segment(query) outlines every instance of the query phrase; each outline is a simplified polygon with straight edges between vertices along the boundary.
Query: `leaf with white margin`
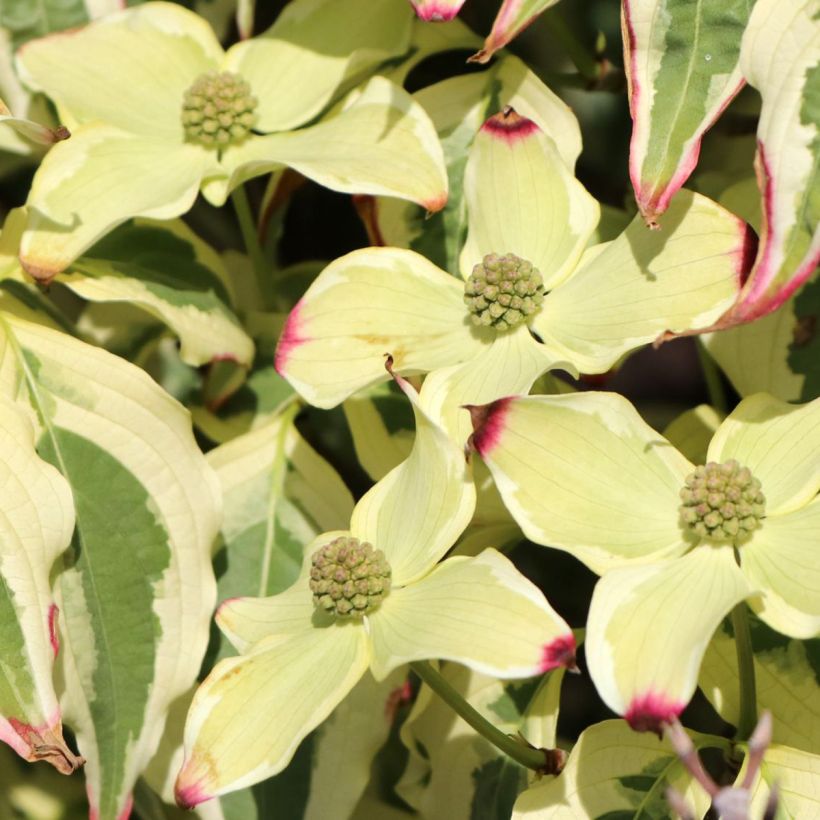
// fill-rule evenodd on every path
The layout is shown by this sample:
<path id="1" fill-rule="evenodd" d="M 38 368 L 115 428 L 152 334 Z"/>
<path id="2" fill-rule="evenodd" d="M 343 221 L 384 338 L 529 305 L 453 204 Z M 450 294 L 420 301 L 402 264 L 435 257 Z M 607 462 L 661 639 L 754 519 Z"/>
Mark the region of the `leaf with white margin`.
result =
<path id="1" fill-rule="evenodd" d="M 659 434 L 646 425 L 629 402 L 616 394 L 590 392 L 574 394 L 504 399 L 474 410 L 473 444 L 489 468 L 507 508 L 530 540 L 569 552 L 598 573 L 634 560 L 680 555 L 687 547 L 678 523 L 679 490 L 693 466 Z"/>
<path id="2" fill-rule="evenodd" d="M 308 616 L 300 632 L 285 636 L 273 634 L 255 643 L 246 654 L 220 661 L 197 690 L 185 727 L 185 762 L 176 782 L 176 800 L 181 807 L 190 808 L 213 797 L 251 785 L 283 770 L 290 761 L 300 742 L 327 717 L 350 692 L 366 671 L 369 658 L 369 649 L 362 623 L 312 627 Z"/>
<path id="3" fill-rule="evenodd" d="M 486 39 L 481 50 L 469 59 L 479 63 L 487 63 L 496 52 L 508 44 L 529 25 L 545 10 L 555 4 L 559 0 L 502 0 L 501 4 L 490 33 Z"/>
<path id="4" fill-rule="evenodd" d="M 598 203 L 575 178 L 562 159 L 553 140 L 533 122 L 508 108 L 486 121 L 473 141 L 464 175 L 464 191 L 468 214 L 468 234 L 460 259 L 461 274 L 466 278 L 485 255 L 512 253 L 530 262 L 542 274 L 545 291 L 550 291 L 566 279 L 575 267 L 599 218 L 600 213 Z"/>
<path id="5" fill-rule="evenodd" d="M 700 664 L 712 634 L 731 609 L 754 592 L 736 564 L 731 546 L 702 544 L 680 558 L 617 568 L 605 573 L 594 589 L 587 623 L 586 656 L 591 677 L 599 694 L 606 704 L 639 731 L 659 731 L 662 725 L 681 713 L 695 692 Z"/>
<path id="6" fill-rule="evenodd" d="M 7 312 L 0 316 L 0 391 L 34 408 L 39 424 L 38 453 L 58 468 L 73 490 L 77 524 L 71 550 L 64 558 L 57 589 L 62 647 L 58 659 L 64 690 L 61 696 L 65 722 L 72 727 L 87 764 L 85 769 L 90 805 L 100 818 L 117 818 L 129 807 L 131 788 L 158 745 L 169 706 L 194 682 L 207 644 L 215 587 L 209 552 L 220 523 L 221 503 L 217 481 L 194 442 L 188 414 L 140 369 L 106 352 Z"/>
<path id="7" fill-rule="evenodd" d="M 748 543 L 743 546 L 740 556 L 742 570 L 752 585 L 766 592 L 763 596 L 752 601 L 752 606 L 762 620 L 778 631 L 791 637 L 807 639 L 820 636 L 820 556 L 816 547 L 820 530 L 820 496 L 816 496 L 811 502 L 784 515 L 770 515 Z"/>
<path id="8" fill-rule="evenodd" d="M 59 648 L 57 629 L 57 608 L 52 597 L 49 574 L 54 561 L 68 547 L 74 527 L 74 510 L 70 487 L 54 467 L 40 459 L 35 450 L 35 432 L 23 409 L 4 396 L 0 400 L 0 484 L 4 488 L 0 500 L 0 544 L 0 625 L 0 739 L 11 746 L 21 757 L 31 761 L 46 760 L 64 774 L 70 773 L 81 763 L 67 747 L 62 736 L 61 715 L 52 681 L 54 660 Z"/>
<path id="9" fill-rule="evenodd" d="M 441 146 L 428 116 L 405 90 L 383 77 L 376 76 L 349 94 L 338 109 L 315 124 L 299 130 L 260 135 L 224 150 L 221 163 L 229 175 L 206 178 L 201 192 L 215 207 L 224 204 L 230 191 L 246 180 L 285 165 L 325 187 L 344 193 L 381 195 L 402 198 L 418 203 L 431 212 L 439 211 L 447 201 L 447 175 Z"/>
<path id="10" fill-rule="evenodd" d="M 633 121 L 629 166 L 631 180 L 642 216 L 650 226 L 657 227 L 659 218 L 666 210 L 672 198 L 686 181 L 697 163 L 702 137 L 744 84 L 739 65 L 741 39 L 754 0 L 703 0 L 695 4 L 682 0 L 624 0 L 622 7 L 622 25 L 624 36 L 624 60 L 629 86 L 630 110 Z"/>
<path id="11" fill-rule="evenodd" d="M 304 547 L 322 533 L 347 527 L 353 507 L 353 499 L 337 473 L 300 435 L 293 423 L 295 408 L 277 416 L 264 426 L 233 439 L 208 453 L 207 460 L 220 480 L 224 502 L 224 517 L 221 531 L 223 544 L 214 557 L 219 570 L 218 600 L 247 596 L 271 596 L 283 591 L 296 580 L 302 567 Z M 223 640 L 219 657 L 231 653 Z"/>
<path id="12" fill-rule="evenodd" d="M 241 74 L 251 86 L 258 99 L 258 128 L 267 133 L 295 128 L 315 118 L 341 92 L 374 71 L 379 64 L 401 55 L 408 49 L 413 15 L 405 3 L 388 0 L 296 0 L 287 5 L 270 28 L 259 36 L 230 48 L 224 69 Z"/>
<path id="13" fill-rule="evenodd" d="M 331 408 L 357 390 L 388 378 L 384 365 L 386 353 L 392 355 L 395 371 L 407 374 L 427 371 L 472 358 L 485 347 L 484 339 L 471 328 L 463 301 L 463 284 L 415 252 L 393 248 L 367 248 L 351 252 L 328 265 L 293 309 L 281 335 L 276 354 L 276 368 L 314 407 Z"/>
<path id="14" fill-rule="evenodd" d="M 818 385 L 820 381 L 820 334 L 816 330 L 820 279 L 814 277 L 792 296 L 777 310 L 750 323 L 705 335 L 700 338 L 741 397 L 764 391 L 786 401 L 808 400 L 819 394 Z"/>
<path id="15" fill-rule="evenodd" d="M 162 227 L 160 223 L 143 223 L 125 225 L 111 233 L 95 245 L 56 279 L 89 302 L 125 302 L 142 308 L 165 323 L 180 337 L 180 356 L 184 362 L 195 367 L 217 360 L 229 359 L 247 368 L 255 355 L 253 343 L 229 308 L 229 295 L 221 276 L 206 263 L 197 247 L 188 237 Z"/>
<path id="16" fill-rule="evenodd" d="M 266 820 L 273 804 L 294 820 L 324 820 L 333 816 L 349 817 L 368 784 L 372 760 L 387 738 L 406 672 L 399 669 L 380 684 L 366 674 L 326 720 L 301 743 L 288 767 L 282 772 L 247 789 L 225 795 L 196 807 L 196 814 L 206 820 Z M 166 803 L 174 804 L 174 779 L 183 762 L 182 733 L 190 698 L 186 698 L 181 709 L 171 713 L 178 718 L 166 731 L 160 749 L 145 778 Z"/>
<path id="17" fill-rule="evenodd" d="M 420 691 L 411 713 L 402 726 L 400 737 L 408 752 L 408 762 L 396 789 L 397 793 L 426 820 L 445 820 L 474 817 L 475 806 L 488 805 L 494 808 L 493 817 L 509 817 L 516 796 L 527 785 L 527 770 L 501 752 L 473 729 L 425 685 Z M 519 733 L 536 747 L 551 749 L 555 747 L 555 737 L 545 725 L 557 717 L 560 691 L 564 670 L 556 670 L 547 677 L 512 681 L 502 681 L 449 662 L 443 665 L 441 674 L 486 720 L 507 734 Z"/>
<path id="18" fill-rule="evenodd" d="M 556 95 L 515 55 L 506 55 L 485 72 L 452 77 L 417 91 L 414 96 L 431 118 L 442 143 L 449 180 L 449 197 L 444 209 L 430 218 L 416 205 L 380 197 L 370 218 L 366 219 L 372 243 L 411 248 L 446 270 L 457 275 L 459 271 L 458 259 L 465 233 L 467 215 L 462 182 L 469 149 L 476 134 L 487 117 L 498 113 L 498 106 L 511 106 L 520 114 L 536 123 L 553 141 L 566 165 L 573 168 L 581 149 L 580 125 L 571 109 Z"/>
<path id="19" fill-rule="evenodd" d="M 509 560 L 493 549 L 487 549 L 475 558 L 452 557 L 439 564 L 424 577 L 400 588 L 393 588 L 378 610 L 369 617 L 370 638 L 372 646 L 371 670 L 380 679 L 401 663 L 433 658 L 456 661 L 488 674 L 507 678 L 526 677 L 558 667 L 575 665 L 575 640 L 566 623 L 551 607 L 540 590 L 520 573 Z"/>
<path id="20" fill-rule="evenodd" d="M 390 390 L 391 384 L 377 386 L 365 395 L 358 395 L 345 401 L 343 408 L 352 438 L 357 460 L 373 481 L 378 481 L 408 457 L 413 445 L 413 417 L 405 398 Z"/>
<path id="21" fill-rule="evenodd" d="M 709 405 L 703 404 L 686 411 L 672 421 L 664 431 L 664 437 L 672 444 L 695 465 L 707 463 L 707 450 L 712 437 L 724 418 L 722 413 Z"/>
<path id="22" fill-rule="evenodd" d="M 804 506 L 814 498 L 820 490 L 820 472 L 817 468 L 816 454 L 820 449 L 820 399 L 801 405 L 789 404 L 766 394 L 761 393 L 744 399 L 720 426 L 709 446 L 708 457 L 710 461 L 722 462 L 732 458 L 748 468 L 761 483 L 766 500 L 766 517 L 776 516 L 781 517 Z"/>
<path id="23" fill-rule="evenodd" d="M 816 753 L 820 746 L 820 641 L 799 641 L 780 635 L 752 616 L 750 620 L 758 711 L 769 710 L 773 718 L 773 743 Z M 715 633 L 702 662 L 698 685 L 723 719 L 737 727 L 740 713 L 739 695 L 740 685 L 737 667 L 737 652 L 731 622 L 727 620 Z"/>
<path id="24" fill-rule="evenodd" d="M 609 720 L 596 724 L 584 731 L 570 754 L 566 767 L 558 777 L 542 780 L 523 793 L 515 803 L 512 820 L 575 820 L 580 817 L 599 818 L 606 816 L 638 820 L 645 817 L 668 817 L 669 809 L 664 796 L 664 784 L 671 785 L 684 796 L 687 803 L 696 807 L 696 817 L 702 817 L 708 809 L 710 801 L 703 789 L 692 779 L 669 744 L 648 733 L 639 734 L 631 730 L 625 721 Z M 714 748 L 728 750 L 729 744 L 722 738 L 694 734 L 692 739 L 697 749 Z"/>
<path id="25" fill-rule="evenodd" d="M 748 82 L 760 91 L 763 101 L 757 133 L 758 145 L 755 163 L 763 204 L 761 240 L 755 264 L 736 303 L 716 325 L 716 329 L 751 321 L 775 310 L 811 276 L 820 261 L 820 184 L 818 177 L 820 102 L 820 6 L 816 0 L 758 0 L 744 35 L 741 50 L 741 69 Z"/>
<path id="26" fill-rule="evenodd" d="M 666 212 L 663 231 L 648 231 L 638 215 L 620 236 L 606 245 L 590 248 L 571 277 L 547 296 L 532 325 L 547 345 L 554 345 L 583 373 L 604 373 L 624 354 L 670 330 L 677 331 L 708 327 L 732 304 L 737 295 L 747 264 L 751 232 L 746 224 L 714 202 L 698 194 L 681 189 Z"/>
<path id="27" fill-rule="evenodd" d="M 772 789 L 776 786 L 778 794 L 778 817 L 800 820 L 820 817 L 820 793 L 817 788 L 820 777 L 820 755 L 773 744 L 766 751 L 759 771 L 751 787 L 751 797 L 750 816 L 755 817 L 763 817 Z M 745 764 L 738 775 L 737 782 L 742 782 L 745 775 Z"/>

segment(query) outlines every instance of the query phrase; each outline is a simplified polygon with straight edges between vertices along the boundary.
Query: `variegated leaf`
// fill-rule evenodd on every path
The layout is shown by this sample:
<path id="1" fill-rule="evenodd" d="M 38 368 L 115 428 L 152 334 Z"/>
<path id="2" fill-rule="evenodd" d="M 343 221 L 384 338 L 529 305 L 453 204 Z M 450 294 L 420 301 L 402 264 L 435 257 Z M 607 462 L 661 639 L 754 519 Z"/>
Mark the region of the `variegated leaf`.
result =
<path id="1" fill-rule="evenodd" d="M 584 731 L 570 754 L 565 768 L 558 777 L 542 779 L 517 799 L 512 816 L 513 820 L 575 820 L 579 818 L 617 818 L 621 820 L 637 820 L 648 817 L 668 818 L 672 814 L 664 798 L 664 785 L 673 785 L 685 798 L 687 803 L 696 808 L 696 817 L 702 817 L 709 807 L 709 798 L 687 772 L 669 744 L 648 733 L 634 733 L 624 721 L 609 720 L 596 724 Z M 728 740 L 704 735 L 694 735 L 693 741 L 697 749 L 712 747 L 728 750 Z"/>
<path id="2" fill-rule="evenodd" d="M 743 85 L 739 62 L 741 38 L 754 0 L 705 0 L 695 3 L 684 0 L 624 0 L 622 7 L 622 28 L 633 125 L 629 166 L 631 179 L 640 211 L 649 225 L 655 228 L 674 195 L 686 181 L 697 163 L 702 137 Z"/>
<path id="3" fill-rule="evenodd" d="M 0 400 L 0 484 L 4 488 L 0 500 L 0 693 L 0 738 L 27 760 L 47 760 L 64 774 L 72 772 L 82 761 L 74 756 L 63 740 L 60 710 L 52 682 L 54 659 L 59 650 L 56 606 L 52 597 L 49 574 L 55 559 L 68 547 L 74 527 L 74 510 L 70 486 L 54 467 L 40 459 L 35 450 L 35 431 L 24 410 L 4 395 Z"/>
<path id="4" fill-rule="evenodd" d="M 757 133 L 758 145 L 755 163 L 763 204 L 761 241 L 755 264 L 734 306 L 717 323 L 718 329 L 748 322 L 776 310 L 811 276 L 820 261 L 820 179 L 818 175 L 820 148 L 820 9 L 819 0 L 758 0 L 744 35 L 741 53 L 741 69 L 748 82 L 760 91 L 763 101 Z"/>
<path id="5" fill-rule="evenodd" d="M 497 51 L 505 46 L 529 25 L 545 10 L 555 4 L 559 0 L 503 0 L 494 21 L 492 29 L 485 41 L 481 50 L 470 59 L 475 62 L 484 63 L 488 62 Z"/>
<path id="6" fill-rule="evenodd" d="M 293 423 L 294 409 L 276 416 L 264 426 L 233 439 L 210 452 L 206 458 L 219 478 L 224 498 L 223 547 L 215 557 L 218 576 L 218 600 L 242 596 L 264 597 L 282 592 L 297 579 L 302 564 L 303 550 L 320 533 L 343 528 L 348 524 L 353 507 L 352 496 L 333 468 L 301 437 Z M 220 656 L 233 653 L 227 641 L 221 641 Z"/>
<path id="7" fill-rule="evenodd" d="M 751 787 L 751 796 L 750 817 L 764 817 L 772 792 L 777 790 L 777 818 L 815 818 L 820 816 L 820 794 L 817 789 L 820 778 L 820 754 L 811 754 L 784 746 L 774 745 L 767 749 L 760 769 Z M 746 771 L 745 766 L 738 775 L 738 780 L 742 780 Z"/>
<path id="8" fill-rule="evenodd" d="M 401 739 L 408 751 L 408 763 L 397 788 L 398 794 L 426 820 L 508 818 L 517 795 L 526 787 L 528 780 L 527 770 L 501 752 L 473 729 L 435 694 L 423 686 L 409 717 L 402 726 Z M 555 724 L 564 669 L 555 670 L 546 678 L 517 681 L 501 681 L 458 665 L 448 664 L 441 669 L 443 676 L 483 717 L 506 733 L 520 733 L 537 747 L 551 749 L 555 746 Z"/>
<path id="9" fill-rule="evenodd" d="M 808 752 L 820 753 L 820 640 L 798 641 L 776 633 L 755 617 L 750 615 L 751 636 L 753 647 L 758 711 L 770 710 L 773 720 L 772 742 Z M 740 711 L 739 697 L 741 689 L 737 666 L 737 652 L 731 622 L 727 620 L 715 633 L 701 664 L 699 685 L 724 720 L 738 726 Z"/>
<path id="10" fill-rule="evenodd" d="M 820 278 L 814 277 L 777 310 L 750 323 L 702 336 L 704 344 L 741 397 L 764 391 L 786 401 L 808 401 L 820 394 Z"/>
<path id="11" fill-rule="evenodd" d="M 250 366 L 254 352 L 253 343 L 230 310 L 231 296 L 227 286 L 230 281 L 217 254 L 181 223 L 159 223 L 148 220 L 139 220 L 116 230 L 100 241 L 56 279 L 90 302 L 123 302 L 138 306 L 167 324 L 180 338 L 181 359 L 189 365 L 198 366 L 217 360 L 230 360 L 244 367 Z"/>
<path id="12" fill-rule="evenodd" d="M 283 772 L 253 786 L 206 802 L 196 807 L 195 814 L 204 820 L 268 820 L 272 815 L 290 820 L 326 820 L 332 817 L 349 817 L 369 782 L 373 757 L 386 740 L 399 704 L 409 693 L 405 680 L 406 670 L 400 668 L 379 684 L 367 674 L 325 721 L 303 741 L 290 764 Z M 155 819 L 183 817 L 173 805 L 173 781 L 183 761 L 182 732 L 190 696 L 181 703 L 183 708 L 173 710 L 158 754 L 145 775 L 152 788 L 167 804 L 161 808 L 166 812 Z"/>
<path id="13" fill-rule="evenodd" d="M 194 443 L 188 414 L 140 369 L 108 353 L 21 317 L 24 311 L 5 301 L 15 311 L 0 314 L 0 391 L 30 408 L 38 426 L 37 452 L 59 470 L 72 489 L 76 514 L 75 536 L 57 579 L 61 642 L 59 675 L 65 721 L 74 730 L 81 753 L 86 757 L 87 790 L 93 816 L 108 820 L 128 815 L 133 785 L 157 747 L 169 706 L 192 685 L 204 654 L 215 588 L 209 553 L 222 516 L 218 482 Z"/>

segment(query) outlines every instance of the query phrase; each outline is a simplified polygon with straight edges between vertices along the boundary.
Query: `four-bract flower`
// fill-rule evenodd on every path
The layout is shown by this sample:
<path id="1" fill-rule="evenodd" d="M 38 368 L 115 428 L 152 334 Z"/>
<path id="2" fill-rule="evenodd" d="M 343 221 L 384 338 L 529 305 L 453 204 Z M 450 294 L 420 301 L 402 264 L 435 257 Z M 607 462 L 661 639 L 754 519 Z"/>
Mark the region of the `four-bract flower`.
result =
<path id="1" fill-rule="evenodd" d="M 402 373 L 431 372 L 424 389 L 448 430 L 463 443 L 469 432 L 469 419 L 460 406 L 528 392 L 537 377 L 552 367 L 587 373 L 603 373 L 625 354 L 669 329 L 708 326 L 735 298 L 747 261 L 751 232 L 745 224 L 703 196 L 682 190 L 667 214 L 663 231 L 649 232 L 638 217 L 616 240 L 585 249 L 598 221 L 599 206 L 567 169 L 552 140 L 532 122 L 508 110 L 487 120 L 472 145 L 464 180 L 469 232 L 460 258 L 464 284 L 411 250 L 379 247 L 357 250 L 335 261 L 323 271 L 291 313 L 277 348 L 276 369 L 314 406 L 332 407 L 358 390 L 384 379 L 383 355 L 390 352 Z"/>
<path id="2" fill-rule="evenodd" d="M 287 165 L 334 190 L 405 197 L 435 211 L 445 203 L 447 186 L 441 148 L 428 117 L 406 92 L 382 77 L 375 77 L 318 123 L 299 129 L 322 113 L 337 97 L 384 61 L 407 50 L 412 22 L 411 9 L 393 0 L 293 0 L 266 34 L 223 50 L 208 24 L 194 13 L 171 3 L 148 3 L 109 16 L 82 29 L 56 34 L 26 44 L 18 53 L 17 64 L 25 84 L 50 96 L 74 136 L 46 158 L 34 178 L 28 202 L 31 217 L 21 245 L 21 260 L 32 275 L 49 280 L 111 228 L 135 215 L 169 219 L 188 211 L 200 189 L 211 204 L 222 205 L 230 191 L 245 180 Z"/>
<path id="3" fill-rule="evenodd" d="M 241 655 L 219 662 L 197 692 L 184 729 L 186 758 L 176 784 L 177 801 L 188 808 L 211 797 L 255 783 L 285 768 L 300 741 L 328 715 L 369 668 L 379 681 L 402 664 L 421 659 L 448 659 L 500 678 L 525 678 L 574 661 L 575 642 L 568 626 L 552 609 L 541 592 L 498 552 L 489 548 L 475 558 L 453 557 L 438 563 L 470 521 L 475 504 L 475 492 L 464 455 L 431 417 L 410 385 L 397 379 L 413 404 L 417 435 L 410 456 L 371 489 L 354 508 L 349 531 L 325 533 L 307 547 L 300 577 L 287 591 L 269 598 L 243 598 L 226 601 L 217 612 L 217 623 Z"/>
<path id="4" fill-rule="evenodd" d="M 774 629 L 800 639 L 820 634 L 820 468 L 820 399 L 801 406 L 790 405 L 763 393 L 744 399 L 717 429 L 709 445 L 706 464 L 697 467 L 643 421 L 630 403 L 616 394 L 588 393 L 570 395 L 508 398 L 471 410 L 475 425 L 474 446 L 484 459 L 510 512 L 530 540 L 570 552 L 602 576 L 593 593 L 585 644 L 590 673 L 604 701 L 637 728 L 653 728 L 681 712 L 695 690 L 701 660 L 714 630 L 732 607 L 746 598 L 761 618 Z"/>

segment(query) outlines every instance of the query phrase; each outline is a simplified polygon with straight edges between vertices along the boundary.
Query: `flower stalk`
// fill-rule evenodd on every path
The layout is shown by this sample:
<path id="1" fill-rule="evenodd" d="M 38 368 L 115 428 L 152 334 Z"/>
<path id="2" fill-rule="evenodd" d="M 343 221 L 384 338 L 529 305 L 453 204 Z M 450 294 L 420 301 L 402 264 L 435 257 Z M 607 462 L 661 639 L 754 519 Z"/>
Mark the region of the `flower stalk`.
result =
<path id="1" fill-rule="evenodd" d="M 754 665 L 754 658 L 747 610 L 745 602 L 740 602 L 732 610 L 732 622 L 737 654 L 739 682 L 740 708 L 740 713 L 737 730 L 737 738 L 743 740 L 750 737 L 757 723 L 757 708 L 756 683 Z"/>
<path id="2" fill-rule="evenodd" d="M 231 194 L 231 198 L 237 218 L 245 247 L 252 264 L 257 289 L 265 307 L 271 303 L 270 268 L 261 245 L 245 188 L 239 185 Z"/>
<path id="3" fill-rule="evenodd" d="M 525 767 L 542 772 L 549 764 L 547 751 L 526 746 L 511 736 L 504 733 L 488 721 L 460 695 L 458 691 L 427 661 L 410 662 L 410 668 L 469 725 L 506 755 Z"/>

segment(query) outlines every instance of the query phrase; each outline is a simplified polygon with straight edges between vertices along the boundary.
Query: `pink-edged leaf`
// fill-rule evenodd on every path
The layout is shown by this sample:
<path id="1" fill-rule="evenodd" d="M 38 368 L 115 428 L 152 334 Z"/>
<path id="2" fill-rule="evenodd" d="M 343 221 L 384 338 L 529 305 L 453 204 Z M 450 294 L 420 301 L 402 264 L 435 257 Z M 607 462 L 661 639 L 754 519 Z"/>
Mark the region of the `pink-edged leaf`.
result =
<path id="1" fill-rule="evenodd" d="M 758 144 L 755 165 L 762 202 L 761 238 L 755 258 L 736 301 L 712 326 L 695 332 L 701 333 L 725 329 L 751 322 L 773 312 L 785 302 L 810 278 L 820 262 L 820 137 L 817 124 L 820 118 L 820 5 L 817 0 L 760 0 L 755 7 L 743 38 L 740 64 L 747 81 L 760 91 L 763 99 L 757 134 Z"/>
<path id="2" fill-rule="evenodd" d="M 490 33 L 486 39 L 482 49 L 470 58 L 471 62 L 487 63 L 497 51 L 505 46 L 517 36 L 545 10 L 555 4 L 559 0 L 503 0 Z"/>
<path id="3" fill-rule="evenodd" d="M 650 227 L 658 227 L 658 217 L 665 212 L 671 199 L 686 181 L 696 166 L 703 136 L 744 84 L 739 66 L 740 42 L 751 8 L 751 0 L 703 0 L 695 4 L 687 0 L 624 0 L 622 10 L 624 61 L 629 87 L 630 109 L 633 125 L 630 149 L 630 175 L 640 211 Z"/>
<path id="4" fill-rule="evenodd" d="M 743 40 L 741 67 L 749 83 L 760 91 L 763 99 L 757 134 L 758 144 L 755 165 L 762 202 L 762 226 L 760 248 L 753 268 L 736 304 L 717 324 L 721 328 L 746 323 L 770 313 L 782 305 L 812 274 L 820 262 L 820 137 L 817 124 L 820 119 L 820 4 L 815 0 L 761 0 L 756 7 Z"/>

